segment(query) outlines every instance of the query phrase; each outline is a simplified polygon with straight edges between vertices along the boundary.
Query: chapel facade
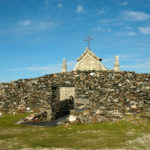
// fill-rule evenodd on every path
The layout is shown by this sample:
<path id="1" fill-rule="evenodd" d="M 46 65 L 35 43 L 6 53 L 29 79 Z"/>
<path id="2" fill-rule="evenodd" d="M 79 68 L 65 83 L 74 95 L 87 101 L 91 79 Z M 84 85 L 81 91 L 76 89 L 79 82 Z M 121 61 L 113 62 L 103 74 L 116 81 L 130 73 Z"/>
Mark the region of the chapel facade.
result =
<path id="1" fill-rule="evenodd" d="M 87 48 L 83 54 L 77 59 L 77 63 L 74 69 L 74 71 L 79 70 L 83 71 L 86 70 L 99 70 L 97 71 L 102 70 L 107 70 L 107 68 L 101 63 L 102 59 L 94 54 L 93 52 L 88 49 L 90 48 Z"/>
<path id="2" fill-rule="evenodd" d="M 94 54 L 89 48 L 86 48 L 86 49 L 82 55 L 77 59 L 77 63 L 74 69 L 72 70 L 77 71 L 77 70 L 84 71 L 92 70 L 99 71 L 104 71 L 108 70 L 102 63 L 102 61 L 101 63 L 102 59 Z M 116 72 L 120 71 L 119 58 L 119 56 L 115 56 L 114 67 L 113 71 L 114 70 Z M 67 66 L 66 59 L 63 59 L 62 70 L 63 73 L 66 73 L 67 71 Z"/>

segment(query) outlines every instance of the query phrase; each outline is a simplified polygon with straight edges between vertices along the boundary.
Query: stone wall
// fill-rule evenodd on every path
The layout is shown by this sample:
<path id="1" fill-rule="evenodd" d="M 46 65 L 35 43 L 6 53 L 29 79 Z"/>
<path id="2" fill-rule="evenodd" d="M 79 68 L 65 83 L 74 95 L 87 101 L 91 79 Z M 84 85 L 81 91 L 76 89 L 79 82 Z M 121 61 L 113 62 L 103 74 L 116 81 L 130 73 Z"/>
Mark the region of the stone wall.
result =
<path id="1" fill-rule="evenodd" d="M 110 110 L 118 110 L 123 113 L 126 112 L 137 112 L 148 111 L 150 108 L 150 74 L 137 74 L 133 72 L 121 72 L 105 71 L 103 72 L 97 72 L 81 73 L 78 80 L 80 80 L 81 81 L 76 84 L 76 99 L 74 100 L 77 100 L 79 104 L 82 104 L 82 100 L 86 101 L 87 106 L 96 109 L 105 110 L 109 111 Z"/>
<path id="2" fill-rule="evenodd" d="M 131 113 L 137 113 L 146 112 L 150 111 L 150 74 L 139 74 L 132 72 L 125 72 L 103 71 L 76 71 L 72 72 L 52 74 L 41 77 L 40 78 L 19 80 L 8 83 L 0 83 L 0 111 L 4 113 L 29 112 L 48 111 L 48 116 L 54 118 L 57 111 L 58 112 L 61 105 L 60 102 L 60 87 L 75 87 L 75 98 L 74 96 L 75 109 L 86 109 L 105 111 L 117 111 L 122 114 L 130 112 Z"/>
<path id="3" fill-rule="evenodd" d="M 43 79 L 45 78 L 39 78 L 35 79 L 29 79 L 21 80 L 14 81 L 10 83 L 1 83 L 0 86 L 0 111 L 4 112 L 5 113 L 11 113 L 13 114 L 17 112 L 37 112 L 45 110 L 49 110 L 49 114 L 50 113 L 51 107 L 51 99 L 52 95 L 51 88 L 51 82 L 48 80 Z"/>

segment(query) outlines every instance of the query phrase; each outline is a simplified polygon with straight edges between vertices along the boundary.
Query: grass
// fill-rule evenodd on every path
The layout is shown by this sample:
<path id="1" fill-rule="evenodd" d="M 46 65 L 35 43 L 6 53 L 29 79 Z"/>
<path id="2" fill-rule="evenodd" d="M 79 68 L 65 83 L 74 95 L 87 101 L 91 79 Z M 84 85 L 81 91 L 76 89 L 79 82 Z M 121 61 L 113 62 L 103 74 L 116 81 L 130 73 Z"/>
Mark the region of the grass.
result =
<path id="1" fill-rule="evenodd" d="M 90 149 L 103 149 L 107 148 L 112 149 L 122 148 L 129 149 L 146 149 L 149 145 L 150 135 L 150 120 L 148 119 L 137 118 L 131 117 L 127 117 L 128 121 L 124 120 L 120 121 L 103 123 L 95 124 L 77 125 L 73 125 L 65 127 L 66 126 L 50 127 L 36 127 L 24 125 L 15 125 L 14 123 L 27 115 L 28 114 L 19 114 L 17 115 L 6 115 L 0 118 L 0 150 L 17 150 L 23 148 L 35 148 L 35 150 L 38 146 L 40 150 L 43 148 L 57 148 Z M 139 137 L 146 142 L 143 144 L 138 141 Z"/>

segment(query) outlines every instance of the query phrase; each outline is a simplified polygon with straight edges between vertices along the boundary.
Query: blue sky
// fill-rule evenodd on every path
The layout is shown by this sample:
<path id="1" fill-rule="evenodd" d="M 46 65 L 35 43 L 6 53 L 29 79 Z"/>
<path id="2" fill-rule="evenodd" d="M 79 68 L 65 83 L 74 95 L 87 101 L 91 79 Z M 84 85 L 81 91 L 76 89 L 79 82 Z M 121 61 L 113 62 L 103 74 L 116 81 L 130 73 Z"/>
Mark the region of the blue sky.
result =
<path id="1" fill-rule="evenodd" d="M 85 50 L 88 44 L 83 40 L 87 38 L 88 34 L 94 39 L 91 43 L 91 49 L 95 54 L 103 59 L 103 64 L 112 71 L 114 63 L 114 57 L 119 54 L 120 58 L 120 70 L 133 71 L 140 73 L 150 73 L 150 0 L 0 0 L 0 71 L 0 82 L 5 82 L 22 78 L 32 78 L 55 72 L 61 72 L 61 67 L 63 58 L 66 58 L 69 71 L 73 70 L 76 63 L 76 60 Z"/>

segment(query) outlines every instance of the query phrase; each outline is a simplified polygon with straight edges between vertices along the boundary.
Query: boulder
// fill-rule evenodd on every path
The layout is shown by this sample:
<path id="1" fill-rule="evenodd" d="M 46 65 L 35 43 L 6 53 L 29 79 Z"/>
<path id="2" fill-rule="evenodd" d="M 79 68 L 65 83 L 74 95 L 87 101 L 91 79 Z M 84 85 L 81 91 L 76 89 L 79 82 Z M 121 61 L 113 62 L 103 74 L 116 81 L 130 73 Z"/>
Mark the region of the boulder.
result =
<path id="1" fill-rule="evenodd" d="M 43 112 L 32 114 L 31 114 L 23 119 L 17 122 L 16 124 L 25 124 L 37 122 L 45 121 L 47 118 L 47 112 L 45 111 Z"/>
<path id="2" fill-rule="evenodd" d="M 76 121 L 77 117 L 73 115 L 70 115 L 68 119 L 70 121 L 68 122 L 72 122 Z"/>

